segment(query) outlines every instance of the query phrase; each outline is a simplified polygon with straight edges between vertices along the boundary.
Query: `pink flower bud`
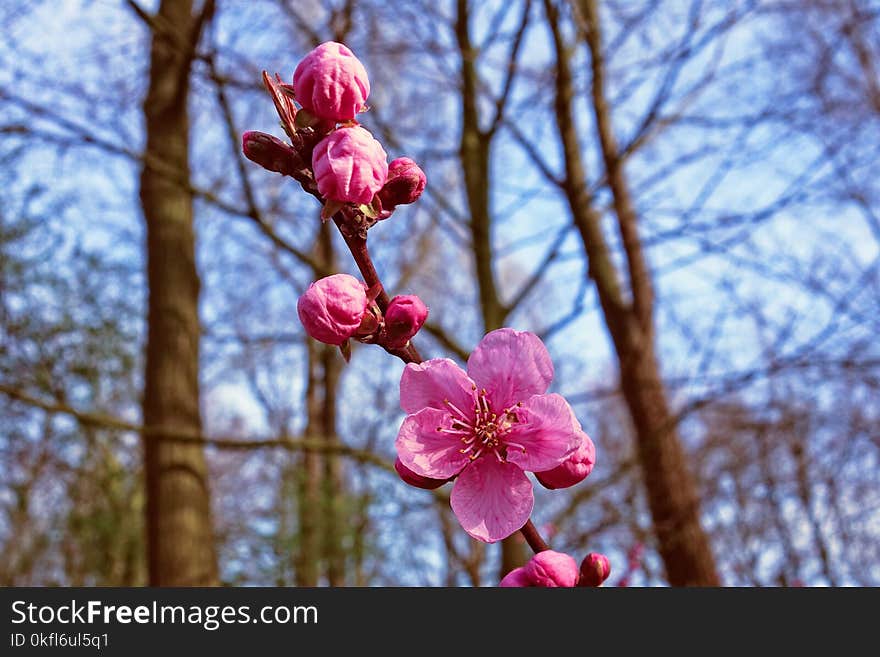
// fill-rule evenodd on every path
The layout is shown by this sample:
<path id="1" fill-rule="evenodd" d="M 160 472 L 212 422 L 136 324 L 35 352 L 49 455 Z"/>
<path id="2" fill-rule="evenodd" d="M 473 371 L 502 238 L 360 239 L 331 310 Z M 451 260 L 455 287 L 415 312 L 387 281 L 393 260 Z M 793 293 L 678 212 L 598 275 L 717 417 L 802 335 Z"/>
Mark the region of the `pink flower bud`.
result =
<path id="1" fill-rule="evenodd" d="M 609 577 L 611 570 L 610 562 L 605 555 L 598 553 L 589 553 L 580 565 L 580 578 L 578 582 L 578 586 L 583 587 L 599 587 Z"/>
<path id="2" fill-rule="evenodd" d="M 297 309 L 299 317 L 306 331 L 313 338 L 326 344 L 340 345 L 356 333 L 365 315 L 369 302 L 364 284 L 352 276 L 345 274 L 336 274 L 321 279 L 311 284 L 308 289 L 298 300 Z"/>
<path id="3" fill-rule="evenodd" d="M 536 554 L 524 567 L 514 569 L 503 578 L 498 585 L 502 587 L 573 587 L 577 584 L 579 575 L 577 564 L 573 558 L 566 554 L 550 550 L 546 550 Z"/>
<path id="4" fill-rule="evenodd" d="M 362 204 L 370 204 L 375 193 L 380 190 L 385 183 L 388 171 L 387 156 L 380 143 L 366 130 L 359 126 L 338 129 L 332 132 L 315 146 L 312 156 L 313 169 L 318 189 L 322 196 L 329 200 Z"/>
<path id="5" fill-rule="evenodd" d="M 536 554 L 525 566 L 526 572 L 534 586 L 549 587 L 573 587 L 577 584 L 579 575 L 577 563 L 570 555 L 550 550 L 546 550 Z"/>
<path id="6" fill-rule="evenodd" d="M 394 160 L 389 164 L 387 181 L 379 193 L 379 197 L 382 203 L 383 210 L 390 212 L 398 205 L 412 203 L 418 199 L 426 187 L 426 176 L 420 167 L 411 159 L 403 157 Z"/>
<path id="7" fill-rule="evenodd" d="M 545 487 L 549 489 L 567 488 L 578 483 L 587 477 L 592 470 L 595 462 L 595 447 L 592 441 L 586 433 L 582 433 L 582 440 L 578 448 L 561 464 L 550 470 L 535 473 L 537 479 Z"/>
<path id="8" fill-rule="evenodd" d="M 524 566 L 514 569 L 503 578 L 499 583 L 499 587 L 528 587 L 533 586 Z"/>
<path id="9" fill-rule="evenodd" d="M 395 462 L 394 467 L 401 479 L 406 483 L 412 486 L 428 490 L 432 490 L 438 488 L 449 481 L 447 480 L 435 479 L 419 475 L 408 468 L 398 458 Z"/>
<path id="10" fill-rule="evenodd" d="M 386 345 L 392 348 L 402 348 L 417 333 L 424 323 L 428 315 L 428 309 L 417 295 L 400 295 L 393 298 L 390 302 L 385 314 L 385 320 L 387 340 Z"/>
<path id="11" fill-rule="evenodd" d="M 250 160 L 271 171 L 292 176 L 295 172 L 304 168 L 302 161 L 295 149 L 281 140 L 271 135 L 257 131 L 248 131 L 242 137 L 242 145 L 245 156 Z"/>
<path id="12" fill-rule="evenodd" d="M 370 85 L 366 71 L 361 63 L 345 45 L 335 42 L 325 42 L 314 49 L 301 61 L 294 72 L 293 81 L 295 97 L 302 107 L 315 116 L 324 119 L 340 122 L 354 119 L 357 113 L 363 110 L 370 91 Z"/>

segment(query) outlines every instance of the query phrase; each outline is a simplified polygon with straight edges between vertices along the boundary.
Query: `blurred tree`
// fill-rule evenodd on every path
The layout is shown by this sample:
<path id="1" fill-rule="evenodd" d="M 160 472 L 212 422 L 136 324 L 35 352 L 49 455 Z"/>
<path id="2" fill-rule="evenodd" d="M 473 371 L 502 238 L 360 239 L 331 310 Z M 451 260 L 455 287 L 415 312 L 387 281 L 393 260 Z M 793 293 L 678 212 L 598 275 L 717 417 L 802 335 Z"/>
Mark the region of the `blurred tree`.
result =
<path id="1" fill-rule="evenodd" d="M 591 67 L 590 102 L 604 169 L 602 177 L 610 190 L 629 284 L 623 289 L 601 226 L 601 213 L 597 211 L 586 177 L 572 104 L 575 95 L 567 45 L 562 35 L 559 11 L 552 0 L 543 1 L 556 52 L 556 119 L 565 157 L 566 176 L 562 184 L 589 263 L 589 276 L 593 280 L 619 364 L 620 383 L 632 420 L 659 549 L 671 585 L 719 585 L 711 546 L 701 525 L 698 494 L 677 431 L 655 353 L 653 284 L 639 233 L 637 216 L 615 134 L 605 88 L 606 69 L 599 4 L 592 0 L 584 0 L 578 4 Z"/>
<path id="2" fill-rule="evenodd" d="M 531 2 L 523 3 L 519 27 L 511 41 L 508 67 L 502 93 L 495 102 L 488 129 L 481 127 L 481 114 L 479 110 L 480 84 L 477 62 L 477 50 L 471 40 L 471 3 L 467 0 L 457 0 L 454 27 L 460 61 L 460 104 L 461 122 L 459 156 L 466 201 L 479 300 L 479 309 L 484 333 L 501 328 L 511 309 L 505 307 L 499 295 L 494 269 L 496 260 L 492 240 L 493 215 L 490 204 L 492 184 L 490 165 L 493 141 L 504 117 L 509 90 L 514 78 L 523 36 L 528 26 Z M 502 540 L 502 554 L 499 569 L 499 579 L 515 568 L 524 565 L 528 558 L 525 545 L 518 534 Z M 478 554 L 482 549 L 475 545 Z"/>
<path id="3" fill-rule="evenodd" d="M 164 0 L 154 16 L 140 15 L 149 22 L 152 33 L 149 88 L 143 106 L 146 119 L 146 146 L 140 182 L 140 198 L 146 224 L 149 303 L 144 386 L 143 417 L 146 426 L 176 432 L 201 434 L 199 379 L 199 277 L 196 269 L 192 195 L 190 184 L 188 105 L 191 67 L 203 29 L 215 10 L 213 0 L 206 0 L 198 10 L 188 1 Z M 210 585 L 217 583 L 217 569 L 207 471 L 203 449 L 199 444 L 180 444 L 148 434 L 144 436 L 147 544 L 150 584 L 158 586 Z"/>

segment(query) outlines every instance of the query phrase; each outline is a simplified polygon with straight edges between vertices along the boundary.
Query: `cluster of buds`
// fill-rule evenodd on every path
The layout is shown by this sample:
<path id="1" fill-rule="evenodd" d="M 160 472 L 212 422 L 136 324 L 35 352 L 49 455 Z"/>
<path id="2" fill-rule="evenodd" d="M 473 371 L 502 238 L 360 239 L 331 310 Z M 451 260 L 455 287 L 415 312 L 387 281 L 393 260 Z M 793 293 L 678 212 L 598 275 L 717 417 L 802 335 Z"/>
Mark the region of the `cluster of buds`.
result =
<path id="1" fill-rule="evenodd" d="M 292 86 L 264 73 L 263 80 L 272 97 L 290 143 L 258 131 L 245 132 L 242 140 L 245 157 L 267 169 L 296 179 L 306 191 L 319 198 L 323 202 L 322 219 L 336 218 L 343 233 L 365 239 L 366 231 L 378 221 L 390 217 L 397 206 L 414 203 L 427 185 L 425 174 L 413 160 L 403 157 L 388 163 L 385 149 L 355 118 L 366 109 L 371 85 L 364 66 L 345 45 L 327 41 L 311 51 L 295 68 Z M 349 357 L 349 339 L 380 344 L 390 350 L 404 349 L 426 320 L 428 309 L 417 296 L 408 295 L 392 298 L 383 313 L 375 301 L 382 288 L 368 289 L 364 283 L 349 275 L 337 274 L 320 279 L 312 284 L 298 301 L 298 314 L 309 336 L 323 343 L 340 346 L 345 357 Z"/>
<path id="2" fill-rule="evenodd" d="M 500 581 L 500 587 L 600 587 L 610 574 L 610 563 L 606 556 L 599 553 L 591 553 L 586 556 L 579 567 L 574 558 L 567 554 L 550 550 L 539 551 L 525 566 L 513 570 Z"/>
<path id="3" fill-rule="evenodd" d="M 320 279 L 312 284 L 298 300 L 297 309 L 300 320 L 309 336 L 323 343 L 341 347 L 344 355 L 348 357 L 348 341 L 352 339 L 366 343 L 376 343 L 393 350 L 405 348 L 424 323 L 428 314 L 428 308 L 416 295 L 403 295 L 392 298 L 383 316 L 375 300 L 379 290 L 378 286 L 369 290 L 363 282 L 348 274 L 335 274 Z"/>
<path id="4" fill-rule="evenodd" d="M 370 83 L 364 66 L 346 46 L 335 42 L 325 42 L 312 51 L 297 65 L 291 86 L 264 73 L 263 80 L 272 97 L 290 143 L 258 131 L 248 131 L 242 137 L 244 156 L 268 170 L 295 178 L 305 190 L 323 201 L 322 219 L 339 217 L 341 230 L 362 235 L 379 220 L 387 219 L 399 205 L 410 204 L 417 200 L 425 188 L 426 178 L 420 167 L 409 158 L 398 158 L 388 164 L 385 149 L 356 119 L 358 114 L 368 109 L 366 102 L 370 92 Z"/>

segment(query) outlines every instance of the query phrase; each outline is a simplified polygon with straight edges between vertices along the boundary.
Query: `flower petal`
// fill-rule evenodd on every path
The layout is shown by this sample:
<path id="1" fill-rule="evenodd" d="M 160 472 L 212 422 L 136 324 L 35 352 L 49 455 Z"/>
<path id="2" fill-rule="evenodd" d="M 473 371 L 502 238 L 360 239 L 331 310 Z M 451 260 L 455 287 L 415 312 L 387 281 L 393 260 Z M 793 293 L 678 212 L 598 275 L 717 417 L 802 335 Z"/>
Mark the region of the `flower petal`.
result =
<path id="1" fill-rule="evenodd" d="M 449 411 L 443 401 L 447 399 L 473 419 L 473 410 L 472 381 L 458 365 L 450 359 L 439 358 L 429 360 L 417 365 L 413 363 L 407 365 L 401 377 L 400 388 L 401 408 L 408 413 L 416 413 L 424 408 L 432 408 Z"/>
<path id="2" fill-rule="evenodd" d="M 533 586 L 524 567 L 518 567 L 507 574 L 499 583 L 499 587 L 529 587 Z"/>
<path id="3" fill-rule="evenodd" d="M 528 471 L 544 471 L 556 467 L 580 445 L 582 440 L 582 430 L 567 401 L 561 395 L 555 394 L 533 396 L 514 412 L 519 420 L 502 440 L 508 445 L 507 460 Z M 510 443 L 517 443 L 524 448 L 523 451 Z"/>
<path id="4" fill-rule="evenodd" d="M 510 463 L 501 463 L 492 455 L 487 455 L 469 464 L 461 473 L 455 482 L 451 495 L 451 506 L 460 523 L 467 533 L 479 540 L 491 543 L 507 537 L 525 525 L 532 511 L 534 499 L 531 483 L 519 467 Z"/>
<path id="5" fill-rule="evenodd" d="M 469 375 L 479 388 L 487 390 L 495 413 L 518 402 L 546 392 L 553 377 L 554 369 L 548 352 L 542 341 L 532 333 L 503 328 L 489 333 L 483 338 L 469 358 L 467 367 Z"/>
<path id="6" fill-rule="evenodd" d="M 406 417 L 399 431 L 395 444 L 400 461 L 407 468 L 418 475 L 435 479 L 447 479 L 458 473 L 469 461 L 468 455 L 461 453 L 462 444 L 455 436 L 437 431 L 438 427 L 448 424 L 449 413 L 433 408 L 425 408 L 419 412 Z"/>

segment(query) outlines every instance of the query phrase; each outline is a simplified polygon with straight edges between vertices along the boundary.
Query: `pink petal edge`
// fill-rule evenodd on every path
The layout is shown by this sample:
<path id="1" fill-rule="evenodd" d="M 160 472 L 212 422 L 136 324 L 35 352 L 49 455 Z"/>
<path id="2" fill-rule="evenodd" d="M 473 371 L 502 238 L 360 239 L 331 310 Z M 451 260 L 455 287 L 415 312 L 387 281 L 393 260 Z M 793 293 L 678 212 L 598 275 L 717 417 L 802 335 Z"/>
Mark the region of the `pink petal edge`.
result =
<path id="1" fill-rule="evenodd" d="M 415 413 L 425 408 L 433 408 L 448 411 L 448 406 L 444 404 L 444 399 L 448 399 L 465 413 L 473 413 L 472 381 L 462 369 L 454 361 L 444 358 L 428 360 L 420 364 L 409 363 L 405 368 L 400 381 L 400 401 L 402 409 L 408 413 Z"/>
<path id="2" fill-rule="evenodd" d="M 516 403 L 537 395 L 546 393 L 554 374 L 552 361 L 543 342 L 533 333 L 504 328 L 487 333 L 468 359 L 467 372 L 479 388 L 487 390 L 495 412 L 500 411 Z"/>
<path id="3" fill-rule="evenodd" d="M 581 431 L 580 426 L 567 401 L 560 395 L 554 393 L 546 395 L 536 395 L 524 402 L 523 406 L 515 411 L 521 421 L 513 426 L 505 440 L 521 444 L 525 447 L 525 452 L 512 446 L 508 446 L 507 459 L 524 470 L 531 471 L 543 471 L 552 469 L 560 464 L 577 449 L 581 442 Z"/>

